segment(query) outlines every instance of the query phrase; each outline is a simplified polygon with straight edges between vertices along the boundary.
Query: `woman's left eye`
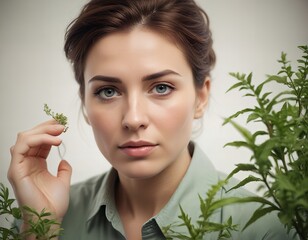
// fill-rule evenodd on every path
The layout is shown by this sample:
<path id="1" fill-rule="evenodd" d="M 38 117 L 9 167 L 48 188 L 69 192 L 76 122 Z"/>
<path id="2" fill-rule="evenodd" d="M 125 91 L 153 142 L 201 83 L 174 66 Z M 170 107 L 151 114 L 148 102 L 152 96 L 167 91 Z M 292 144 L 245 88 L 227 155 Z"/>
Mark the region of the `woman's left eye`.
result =
<path id="1" fill-rule="evenodd" d="M 155 86 L 152 90 L 153 93 L 155 94 L 162 95 L 166 95 L 170 93 L 174 88 L 166 84 L 159 84 Z"/>

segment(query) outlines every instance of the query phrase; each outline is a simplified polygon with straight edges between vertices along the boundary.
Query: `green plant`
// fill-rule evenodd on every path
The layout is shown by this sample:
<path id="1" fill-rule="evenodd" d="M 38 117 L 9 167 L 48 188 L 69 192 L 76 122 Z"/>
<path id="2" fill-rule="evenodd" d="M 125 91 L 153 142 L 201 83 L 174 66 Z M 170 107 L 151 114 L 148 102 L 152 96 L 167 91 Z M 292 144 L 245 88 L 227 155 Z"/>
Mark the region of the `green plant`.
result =
<path id="1" fill-rule="evenodd" d="M 44 104 L 44 110 L 46 114 L 50 116 L 60 124 L 63 124 L 61 125 L 65 126 L 64 132 L 66 132 L 68 128 L 67 123 L 68 125 L 67 117 L 62 113 L 55 113 L 52 111 L 51 110 L 47 104 Z"/>
<path id="2" fill-rule="evenodd" d="M 0 240 L 20 240 L 25 239 L 28 235 L 33 235 L 39 240 L 47 240 L 52 239 L 60 235 L 62 229 L 58 227 L 60 224 L 58 222 L 51 218 L 51 213 L 47 212 L 43 209 L 40 213 L 31 208 L 25 206 L 21 208 L 13 207 L 15 200 L 9 197 L 9 191 L 7 187 L 0 183 L 0 216 L 7 220 L 12 227 L 8 228 L 0 225 Z M 25 213 L 29 219 L 26 223 L 28 226 L 27 230 L 20 232 L 20 231 L 16 224 L 16 220 L 22 220 Z M 10 223 L 8 217 L 13 218 L 14 223 Z"/>
<path id="3" fill-rule="evenodd" d="M 232 223 L 232 216 L 226 222 L 222 223 L 216 223 L 211 221 L 210 218 L 214 212 L 218 210 L 223 206 L 231 204 L 235 201 L 239 200 L 238 198 L 234 198 L 216 199 L 217 194 L 220 193 L 221 189 L 226 182 L 225 180 L 221 180 L 216 184 L 212 186 L 208 191 L 204 200 L 201 196 L 199 196 L 200 204 L 200 209 L 201 213 L 198 220 L 195 224 L 191 222 L 191 219 L 180 205 L 180 210 L 181 214 L 179 215 L 180 223 L 173 223 L 163 228 L 163 232 L 167 239 L 185 239 L 198 240 L 203 239 L 204 235 L 208 233 L 214 232 L 218 232 L 218 239 L 225 239 L 230 238 L 232 230 L 237 230 L 237 225 Z M 183 233 L 175 231 L 174 229 L 180 226 L 186 226 L 189 235 L 186 235 Z"/>
<path id="4" fill-rule="evenodd" d="M 308 81 L 307 77 L 308 71 L 308 46 L 298 46 L 304 55 L 298 60 L 297 72 L 292 67 L 286 58 L 286 53 L 281 53 L 281 59 L 278 61 L 281 65 L 281 70 L 275 75 L 271 75 L 259 85 L 252 84 L 252 74 L 247 75 L 236 73 L 230 73 L 237 81 L 228 91 L 235 89 L 245 92 L 245 97 L 253 97 L 256 101 L 256 105 L 251 108 L 246 108 L 237 112 L 225 120 L 225 123 L 230 123 L 240 132 L 245 141 L 235 141 L 227 144 L 227 146 L 231 146 L 248 148 L 252 152 L 251 163 L 247 164 L 238 164 L 237 166 L 228 177 L 229 178 L 241 171 L 249 172 L 252 174 L 231 189 L 232 190 L 244 186 L 249 183 L 255 181 L 260 183 L 260 189 L 264 190 L 263 197 L 254 200 L 258 202 L 263 201 L 259 209 L 256 210 L 251 218 L 246 225 L 245 228 L 266 214 L 273 211 L 278 211 L 278 216 L 280 220 L 286 227 L 288 232 L 293 228 L 302 240 L 308 240 Z M 261 128 L 254 132 L 251 132 L 247 129 L 234 122 L 235 118 L 243 114 L 248 114 L 247 123 L 254 122 L 261 123 Z M 275 95 L 269 91 L 264 91 L 265 86 L 270 83 L 278 87 L 282 86 L 286 89 Z"/>

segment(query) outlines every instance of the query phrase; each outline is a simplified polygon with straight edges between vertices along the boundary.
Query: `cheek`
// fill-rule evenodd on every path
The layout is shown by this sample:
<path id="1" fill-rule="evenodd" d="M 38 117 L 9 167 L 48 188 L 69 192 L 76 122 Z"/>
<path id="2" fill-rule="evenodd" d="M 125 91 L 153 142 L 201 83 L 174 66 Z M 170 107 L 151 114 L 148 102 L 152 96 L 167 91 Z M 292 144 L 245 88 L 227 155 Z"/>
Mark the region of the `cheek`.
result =
<path id="1" fill-rule="evenodd" d="M 88 119 L 93 131 L 95 139 L 99 148 L 104 155 L 106 154 L 106 149 L 110 149 L 112 142 L 113 144 L 113 139 L 115 136 L 115 129 L 119 129 L 119 124 L 117 121 L 117 111 L 111 111 L 100 106 L 96 106 L 96 107 L 92 105 L 89 109 L 88 107 L 87 110 Z"/>
<path id="2" fill-rule="evenodd" d="M 171 103 L 163 108 L 163 110 L 157 110 L 157 113 L 161 113 L 156 115 L 156 125 L 159 125 L 163 130 L 162 134 L 167 133 L 173 136 L 183 135 L 187 134 L 189 138 L 191 132 L 194 116 L 194 101 L 189 99 L 181 98 L 177 98 Z"/>

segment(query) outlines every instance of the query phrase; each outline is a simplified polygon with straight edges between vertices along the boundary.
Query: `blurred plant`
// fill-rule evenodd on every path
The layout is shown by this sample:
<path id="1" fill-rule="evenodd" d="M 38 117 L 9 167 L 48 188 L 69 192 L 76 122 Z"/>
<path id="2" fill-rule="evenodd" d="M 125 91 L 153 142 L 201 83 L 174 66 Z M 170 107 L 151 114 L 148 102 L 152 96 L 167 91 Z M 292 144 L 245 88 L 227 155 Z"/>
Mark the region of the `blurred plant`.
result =
<path id="1" fill-rule="evenodd" d="M 8 228 L 0 225 L 0 240 L 21 240 L 25 238 L 30 235 L 35 236 L 35 239 L 42 240 L 47 240 L 52 239 L 59 236 L 62 230 L 59 226 L 60 224 L 56 221 L 51 218 L 51 213 L 45 211 L 44 209 L 39 213 L 33 209 L 25 206 L 21 208 L 13 207 L 15 199 L 9 198 L 9 191 L 7 187 L 0 183 L 0 216 L 4 219 L 6 219 L 8 224 L 12 225 L 12 227 Z M 28 219 L 27 223 L 28 229 L 21 233 L 16 224 L 16 220 L 22 220 L 25 213 Z M 13 219 L 14 223 L 10 223 L 9 217 Z"/>
<path id="2" fill-rule="evenodd" d="M 223 206 L 231 204 L 236 200 L 240 200 L 238 198 L 234 198 L 216 199 L 217 194 L 219 194 L 222 188 L 226 183 L 226 180 L 221 180 L 216 184 L 211 186 L 211 187 L 206 194 L 206 199 L 199 196 L 200 204 L 200 209 L 201 213 L 196 223 L 194 225 L 191 221 L 191 218 L 185 213 L 184 209 L 180 205 L 180 210 L 181 214 L 179 215 L 180 223 L 173 223 L 167 226 L 162 229 L 166 239 L 182 239 L 201 240 L 207 233 L 218 232 L 218 239 L 227 239 L 231 237 L 231 231 L 236 231 L 238 226 L 232 223 L 232 217 L 228 218 L 227 222 L 221 223 L 216 223 L 211 221 L 210 218 L 214 212 L 218 210 Z M 182 226 L 186 226 L 189 236 L 175 230 L 175 229 Z"/>
<path id="3" fill-rule="evenodd" d="M 270 75 L 267 79 L 257 86 L 253 85 L 252 80 L 252 74 L 247 75 L 236 73 L 231 73 L 231 76 L 235 77 L 237 81 L 228 91 L 238 89 L 245 92 L 245 97 L 253 97 L 256 101 L 256 105 L 251 108 L 246 108 L 238 112 L 226 119 L 225 123 L 230 123 L 239 131 L 244 139 L 244 141 L 235 141 L 227 144 L 227 146 L 231 146 L 248 148 L 252 152 L 251 163 L 247 164 L 238 164 L 237 166 L 227 178 L 230 178 L 240 171 L 250 172 L 252 174 L 228 191 L 247 185 L 249 182 L 260 182 L 259 192 L 263 188 L 263 196 L 254 200 L 263 204 L 255 212 L 244 228 L 246 228 L 260 218 L 266 214 L 273 211 L 278 211 L 278 216 L 280 220 L 286 227 L 288 232 L 293 228 L 302 240 L 308 240 L 308 81 L 307 77 L 308 71 L 308 46 L 298 46 L 303 53 L 302 57 L 298 61 L 297 71 L 293 70 L 286 57 L 286 53 L 281 53 L 281 59 L 278 61 L 281 65 L 281 70 L 275 75 Z M 263 127 L 255 132 L 251 132 L 233 121 L 237 117 L 243 114 L 248 114 L 247 123 L 254 121 L 255 122 L 262 123 Z M 264 92 L 263 88 L 267 83 L 272 83 L 276 84 L 275 88 L 282 86 L 286 89 L 275 95 L 271 92 Z"/>

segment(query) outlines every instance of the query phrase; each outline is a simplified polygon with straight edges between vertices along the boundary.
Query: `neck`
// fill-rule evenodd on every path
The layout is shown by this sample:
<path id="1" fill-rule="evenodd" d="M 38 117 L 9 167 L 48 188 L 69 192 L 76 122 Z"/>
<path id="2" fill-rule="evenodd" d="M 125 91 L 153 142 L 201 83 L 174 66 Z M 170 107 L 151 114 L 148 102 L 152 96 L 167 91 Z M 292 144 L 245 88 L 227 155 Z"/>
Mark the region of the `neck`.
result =
<path id="1" fill-rule="evenodd" d="M 117 205 L 120 215 L 124 214 L 128 214 L 134 217 L 140 218 L 141 217 L 145 219 L 145 221 L 156 215 L 166 204 L 174 193 L 185 174 L 189 166 L 190 160 L 190 156 L 188 150 L 184 157 L 176 161 L 163 171 L 157 175 L 153 177 L 145 179 L 132 179 L 122 175 L 119 172 L 119 183 L 117 187 L 116 197 Z"/>

